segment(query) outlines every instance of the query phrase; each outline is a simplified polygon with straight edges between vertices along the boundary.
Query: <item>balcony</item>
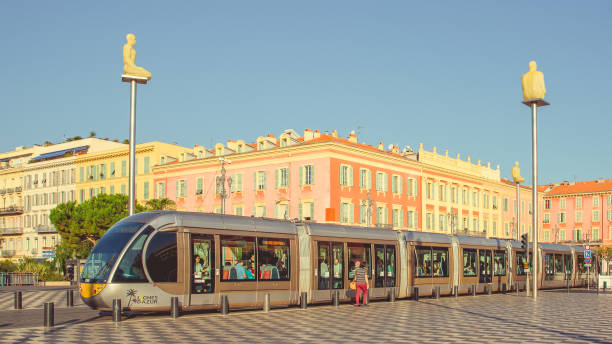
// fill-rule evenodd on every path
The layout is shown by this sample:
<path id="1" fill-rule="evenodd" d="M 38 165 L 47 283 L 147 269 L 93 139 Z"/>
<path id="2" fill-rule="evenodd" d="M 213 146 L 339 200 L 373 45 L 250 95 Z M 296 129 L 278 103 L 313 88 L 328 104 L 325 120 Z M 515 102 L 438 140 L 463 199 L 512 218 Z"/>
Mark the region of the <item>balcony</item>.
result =
<path id="1" fill-rule="evenodd" d="M 52 225 L 37 225 L 39 226 L 34 226 L 33 228 L 38 234 L 49 233 L 57 233 L 57 232 L 56 228 Z"/>
<path id="2" fill-rule="evenodd" d="M 3 250 L 5 249 L 1 250 L 1 255 L 3 258 L 7 258 L 12 257 L 15 255 L 15 250 Z"/>
<path id="3" fill-rule="evenodd" d="M 482 232 L 478 231 L 470 231 L 465 229 L 463 230 L 458 230 L 460 231 L 456 234 L 459 235 L 476 237 L 485 237 L 487 236 L 487 232 L 483 231 Z"/>
<path id="4" fill-rule="evenodd" d="M 0 195 L 2 195 L 6 193 L 6 189 L 0 189 Z"/>
<path id="5" fill-rule="evenodd" d="M 13 188 L 7 188 L 6 190 L 7 194 L 12 193 L 13 193 L 15 189 Z"/>
<path id="6" fill-rule="evenodd" d="M 10 228 L 0 228 L 0 235 L 19 235 L 23 233 L 23 228 L 12 227 Z"/>
<path id="7" fill-rule="evenodd" d="M 9 215 L 18 215 L 23 214 L 23 207 L 19 206 L 8 206 L 10 207 L 0 208 L 0 216 Z"/>
<path id="8" fill-rule="evenodd" d="M 21 192 L 22 191 L 22 187 L 20 186 L 15 188 L 15 192 Z"/>

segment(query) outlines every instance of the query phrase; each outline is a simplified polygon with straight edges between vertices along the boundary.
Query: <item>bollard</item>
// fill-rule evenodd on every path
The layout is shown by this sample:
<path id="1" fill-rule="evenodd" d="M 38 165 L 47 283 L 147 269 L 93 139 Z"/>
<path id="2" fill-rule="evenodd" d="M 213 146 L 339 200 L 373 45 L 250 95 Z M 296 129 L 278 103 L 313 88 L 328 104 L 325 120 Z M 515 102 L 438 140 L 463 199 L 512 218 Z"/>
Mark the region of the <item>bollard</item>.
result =
<path id="1" fill-rule="evenodd" d="M 229 313 L 229 303 L 228 296 L 226 295 L 221 295 L 221 309 L 220 307 L 221 314 L 226 315 Z"/>
<path id="2" fill-rule="evenodd" d="M 472 285 L 472 296 L 476 296 L 476 285 Z"/>
<path id="3" fill-rule="evenodd" d="M 300 303 L 301 309 L 306 309 L 307 307 L 307 292 L 302 292 L 301 295 L 300 299 Z"/>
<path id="4" fill-rule="evenodd" d="M 458 298 L 459 290 L 458 286 L 454 286 L 453 289 L 454 294 L 455 298 Z"/>
<path id="5" fill-rule="evenodd" d="M 270 310 L 270 293 L 266 293 L 264 296 L 263 308 L 263 312 L 269 312 Z"/>
<path id="6" fill-rule="evenodd" d="M 21 291 L 17 291 L 14 295 L 14 309 L 22 309 L 22 293 Z"/>
<path id="7" fill-rule="evenodd" d="M 485 288 L 487 288 L 487 293 L 488 295 L 492 295 L 492 285 L 489 285 Z"/>
<path id="8" fill-rule="evenodd" d="M 67 307 L 73 307 L 74 305 L 74 297 L 73 299 L 74 294 L 72 289 L 68 289 L 66 293 L 66 303 Z"/>
<path id="9" fill-rule="evenodd" d="M 334 306 L 338 307 L 340 302 L 339 297 L 339 291 L 337 290 L 336 289 L 332 295 L 332 302 L 333 306 Z"/>
<path id="10" fill-rule="evenodd" d="M 171 314 L 172 318 L 176 318 L 180 316 L 179 300 L 178 297 L 171 297 Z"/>
<path id="11" fill-rule="evenodd" d="M 121 322 L 122 318 L 121 314 L 122 312 L 121 299 L 113 299 L 112 308 L 112 321 L 115 322 Z"/>
<path id="12" fill-rule="evenodd" d="M 507 292 L 507 285 L 508 284 L 504 283 L 502 285 L 502 294 L 506 294 Z"/>
<path id="13" fill-rule="evenodd" d="M 419 289 L 418 287 L 414 287 L 413 291 L 414 299 L 414 300 L 418 302 L 419 300 Z"/>
<path id="14" fill-rule="evenodd" d="M 605 293 L 607 288 L 607 281 L 604 281 L 603 284 L 603 293 Z"/>
<path id="15" fill-rule="evenodd" d="M 54 325 L 54 303 L 52 302 L 46 302 L 48 303 L 44 303 L 44 315 L 43 313 L 44 321 L 44 327 L 53 327 Z"/>
<path id="16" fill-rule="evenodd" d="M 396 301 L 395 288 L 391 288 L 389 291 L 389 302 L 394 302 Z"/>
<path id="17" fill-rule="evenodd" d="M 519 285 L 517 281 L 515 284 L 515 287 L 517 295 L 519 294 Z"/>

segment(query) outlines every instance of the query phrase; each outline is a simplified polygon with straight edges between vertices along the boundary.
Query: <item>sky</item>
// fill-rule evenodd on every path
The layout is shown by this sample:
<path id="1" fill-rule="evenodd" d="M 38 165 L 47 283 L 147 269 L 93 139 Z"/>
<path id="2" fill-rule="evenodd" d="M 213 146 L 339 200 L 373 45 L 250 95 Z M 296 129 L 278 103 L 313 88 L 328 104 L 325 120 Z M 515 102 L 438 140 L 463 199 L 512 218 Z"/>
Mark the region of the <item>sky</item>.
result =
<path id="1" fill-rule="evenodd" d="M 195 143 L 212 149 L 215 143 L 239 138 L 252 143 L 259 136 L 278 135 L 289 127 L 302 134 L 304 129 L 337 130 L 344 138 L 354 129 L 361 143 L 418 147 L 422 141 L 425 150 L 449 151 L 449 155 L 501 166 L 502 177 L 510 178 L 514 161 L 519 161 L 526 183 L 531 183 L 531 112 L 522 102 L 520 79 L 533 59 L 545 76 L 549 106 L 540 109 L 538 119 L 539 184 L 612 177 L 612 106 L 612 42 L 611 1 L 235 1 L 100 1 L 3 1 L 0 5 L 0 129 L 0 152 L 50 141 L 58 144 L 66 137 L 96 133 L 97 137 L 123 140 L 129 137 L 129 83 L 121 83 L 123 46 L 127 32 L 136 34 L 137 64 L 152 71 L 152 82 L 137 89 L 137 143 L 157 140 L 192 147 Z"/>

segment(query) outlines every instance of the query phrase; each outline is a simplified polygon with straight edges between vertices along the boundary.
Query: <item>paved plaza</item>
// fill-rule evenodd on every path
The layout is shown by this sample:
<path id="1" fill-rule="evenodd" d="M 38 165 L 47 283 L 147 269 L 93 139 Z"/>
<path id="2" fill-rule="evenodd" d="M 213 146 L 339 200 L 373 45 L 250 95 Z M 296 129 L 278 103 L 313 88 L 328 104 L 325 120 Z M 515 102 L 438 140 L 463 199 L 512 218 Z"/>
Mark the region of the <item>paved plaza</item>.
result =
<path id="1" fill-rule="evenodd" d="M 69 309 L 60 307 L 56 311 L 56 326 L 50 330 L 42 329 L 42 313 L 40 309 L 0 311 L 0 343 L 103 343 L 116 342 L 131 343 L 142 342 L 151 343 L 163 341 L 170 343 L 221 342 L 296 343 L 300 342 L 323 343 L 327 342 L 479 343 L 612 343 L 611 293 L 597 295 L 594 291 L 572 290 L 571 294 L 561 291 L 543 291 L 536 302 L 522 294 L 465 296 L 458 298 L 422 299 L 418 302 L 407 300 L 395 302 L 373 302 L 367 307 L 357 308 L 347 304 L 339 306 L 311 306 L 305 310 L 297 308 L 274 309 L 269 314 L 258 311 L 235 311 L 225 316 L 213 312 L 186 314 L 174 320 L 166 314 L 132 316 L 118 324 L 112 322 L 110 316 L 84 307 Z M 35 325 L 30 321 L 19 321 L 26 318 L 35 318 Z"/>

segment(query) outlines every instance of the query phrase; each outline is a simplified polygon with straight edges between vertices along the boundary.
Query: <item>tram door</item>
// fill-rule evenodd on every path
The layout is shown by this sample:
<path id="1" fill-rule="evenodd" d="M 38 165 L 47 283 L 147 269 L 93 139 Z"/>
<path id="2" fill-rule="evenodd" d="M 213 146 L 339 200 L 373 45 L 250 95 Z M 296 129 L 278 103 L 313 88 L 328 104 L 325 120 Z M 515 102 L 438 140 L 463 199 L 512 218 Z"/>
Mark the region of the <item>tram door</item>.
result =
<path id="1" fill-rule="evenodd" d="M 340 289 L 344 289 L 344 256 L 343 251 L 344 245 L 341 243 L 319 242 L 318 245 L 318 290 Z"/>
<path id="2" fill-rule="evenodd" d="M 375 245 L 375 288 L 391 287 L 395 287 L 395 247 L 391 245 Z"/>
<path id="3" fill-rule="evenodd" d="M 191 240 L 191 294 L 209 294 L 214 293 L 214 241 L 212 236 L 200 235 L 192 235 Z"/>
<path id="4" fill-rule="evenodd" d="M 479 250 L 480 272 L 479 283 L 492 283 L 492 257 L 491 250 Z"/>

